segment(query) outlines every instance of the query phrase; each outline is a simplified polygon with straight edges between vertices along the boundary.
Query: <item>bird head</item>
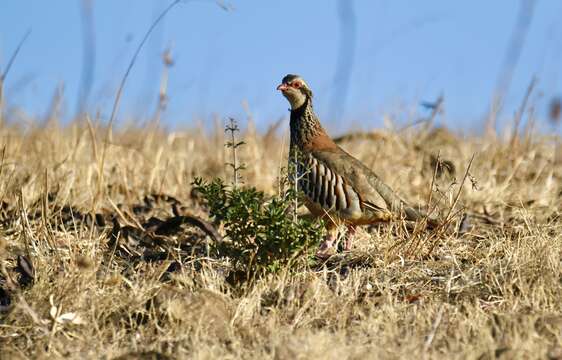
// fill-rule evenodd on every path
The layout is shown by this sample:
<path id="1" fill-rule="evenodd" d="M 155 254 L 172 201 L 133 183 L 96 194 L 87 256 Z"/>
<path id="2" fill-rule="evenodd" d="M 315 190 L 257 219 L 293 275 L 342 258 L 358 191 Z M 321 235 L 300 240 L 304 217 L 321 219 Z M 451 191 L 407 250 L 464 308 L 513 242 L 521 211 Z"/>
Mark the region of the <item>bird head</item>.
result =
<path id="1" fill-rule="evenodd" d="M 282 79 L 282 83 L 277 87 L 277 90 L 280 90 L 285 98 L 288 100 L 293 110 L 297 109 L 303 105 L 307 100 L 312 98 L 312 93 L 310 89 L 304 80 L 300 76 L 292 74 L 288 74 Z"/>

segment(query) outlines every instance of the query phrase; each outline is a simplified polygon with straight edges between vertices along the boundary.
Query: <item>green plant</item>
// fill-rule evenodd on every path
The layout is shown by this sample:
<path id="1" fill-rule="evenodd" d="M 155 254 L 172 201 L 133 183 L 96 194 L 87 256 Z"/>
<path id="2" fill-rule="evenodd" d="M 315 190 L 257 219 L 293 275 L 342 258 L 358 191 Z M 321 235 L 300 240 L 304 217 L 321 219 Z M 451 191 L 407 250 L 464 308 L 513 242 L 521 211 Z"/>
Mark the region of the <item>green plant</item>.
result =
<path id="1" fill-rule="evenodd" d="M 215 255 L 228 258 L 232 261 L 235 271 L 249 280 L 267 273 L 276 272 L 281 269 L 294 266 L 299 262 L 306 263 L 311 248 L 318 244 L 321 238 L 321 224 L 304 218 L 293 219 L 290 210 L 296 195 L 293 189 L 286 190 L 281 196 L 269 198 L 262 192 L 253 187 L 241 188 L 236 187 L 228 188 L 221 179 L 217 178 L 208 183 L 198 177 L 194 182 L 195 189 L 201 193 L 209 207 L 211 217 L 216 221 L 222 222 L 227 239 L 222 242 L 213 244 L 211 248 Z"/>

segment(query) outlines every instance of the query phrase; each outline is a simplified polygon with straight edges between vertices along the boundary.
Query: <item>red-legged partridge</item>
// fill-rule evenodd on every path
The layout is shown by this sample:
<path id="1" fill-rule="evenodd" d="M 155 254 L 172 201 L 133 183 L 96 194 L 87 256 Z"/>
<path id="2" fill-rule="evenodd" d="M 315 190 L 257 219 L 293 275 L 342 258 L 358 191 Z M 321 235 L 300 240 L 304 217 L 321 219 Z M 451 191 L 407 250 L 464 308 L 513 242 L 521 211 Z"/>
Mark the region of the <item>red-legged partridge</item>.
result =
<path id="1" fill-rule="evenodd" d="M 312 92 L 301 76 L 289 74 L 282 79 L 282 83 L 277 87 L 291 104 L 290 127 L 290 154 L 297 154 L 297 175 L 298 187 L 304 194 L 304 203 L 312 214 L 325 219 L 328 233 L 317 253 L 318 257 L 325 258 L 335 252 L 338 225 L 347 225 L 348 231 L 343 247 L 348 251 L 351 247 L 351 240 L 356 226 L 388 221 L 401 217 L 411 221 L 420 220 L 424 217 L 394 193 L 392 189 L 381 181 L 376 174 L 358 160 L 339 147 L 327 134 L 313 110 L 312 101 Z"/>

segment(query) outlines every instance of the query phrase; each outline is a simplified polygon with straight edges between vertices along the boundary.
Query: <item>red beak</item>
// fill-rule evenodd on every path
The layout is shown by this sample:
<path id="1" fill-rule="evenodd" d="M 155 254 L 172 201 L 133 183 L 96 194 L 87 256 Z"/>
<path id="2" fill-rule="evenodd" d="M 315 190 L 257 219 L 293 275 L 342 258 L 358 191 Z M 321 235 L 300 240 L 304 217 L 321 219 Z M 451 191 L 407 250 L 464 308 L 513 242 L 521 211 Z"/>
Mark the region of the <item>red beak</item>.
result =
<path id="1" fill-rule="evenodd" d="M 288 90 L 288 88 L 287 84 L 281 83 L 283 84 L 278 85 L 276 89 L 281 91 L 285 91 L 287 88 Z"/>

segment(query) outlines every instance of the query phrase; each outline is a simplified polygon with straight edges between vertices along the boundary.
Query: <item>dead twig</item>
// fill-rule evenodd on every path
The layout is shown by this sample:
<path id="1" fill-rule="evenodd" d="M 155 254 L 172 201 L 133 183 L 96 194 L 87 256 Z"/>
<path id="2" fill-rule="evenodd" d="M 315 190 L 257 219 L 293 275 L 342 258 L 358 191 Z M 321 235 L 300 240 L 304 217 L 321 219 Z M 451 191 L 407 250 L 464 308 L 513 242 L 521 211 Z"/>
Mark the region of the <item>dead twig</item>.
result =
<path id="1" fill-rule="evenodd" d="M 196 227 L 202 230 L 205 234 L 211 238 L 217 243 L 222 242 L 223 238 L 214 226 L 209 222 L 197 216 L 189 214 L 184 215 L 180 215 L 170 218 L 159 225 L 155 231 L 155 235 L 160 235 L 168 233 L 173 232 L 183 224 L 188 224 Z"/>

